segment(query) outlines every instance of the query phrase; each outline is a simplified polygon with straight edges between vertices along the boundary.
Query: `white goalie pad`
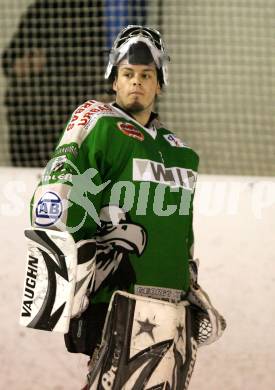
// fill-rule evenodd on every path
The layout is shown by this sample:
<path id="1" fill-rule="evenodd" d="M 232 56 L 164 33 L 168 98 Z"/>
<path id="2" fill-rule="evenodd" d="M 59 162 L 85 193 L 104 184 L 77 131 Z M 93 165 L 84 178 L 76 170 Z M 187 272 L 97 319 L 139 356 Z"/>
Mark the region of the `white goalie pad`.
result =
<path id="1" fill-rule="evenodd" d="M 24 232 L 27 239 L 27 263 L 20 319 L 20 324 L 26 327 L 37 329 L 67 333 L 69 328 L 69 323 L 72 316 L 80 311 L 83 304 L 83 295 L 85 295 L 88 283 L 94 273 L 93 259 L 87 259 L 78 265 L 79 254 L 73 237 L 66 231 L 59 231 L 47 229 L 29 229 Z"/>
<path id="2" fill-rule="evenodd" d="M 92 368 L 88 377 L 88 389 L 136 390 L 187 389 L 191 377 L 196 356 L 197 344 L 192 333 L 192 321 L 188 303 L 184 300 L 176 304 L 146 297 L 142 297 L 124 292 L 118 291 L 113 296 L 110 304 L 102 339 L 98 360 Z"/>

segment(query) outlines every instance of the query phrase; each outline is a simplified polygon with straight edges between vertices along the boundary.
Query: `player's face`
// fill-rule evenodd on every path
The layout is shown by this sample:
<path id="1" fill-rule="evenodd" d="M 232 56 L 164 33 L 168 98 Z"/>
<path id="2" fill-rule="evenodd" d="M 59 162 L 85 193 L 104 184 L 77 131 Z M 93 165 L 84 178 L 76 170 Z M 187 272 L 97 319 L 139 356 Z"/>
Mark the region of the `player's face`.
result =
<path id="1" fill-rule="evenodd" d="M 113 84 L 113 88 L 116 93 L 116 100 L 119 105 L 128 111 L 133 114 L 138 114 L 144 112 L 150 112 L 152 111 L 156 96 L 160 94 L 160 86 L 157 77 L 157 71 L 154 63 L 147 65 L 135 65 L 129 64 L 127 60 L 123 60 L 118 67 L 118 74 Z"/>

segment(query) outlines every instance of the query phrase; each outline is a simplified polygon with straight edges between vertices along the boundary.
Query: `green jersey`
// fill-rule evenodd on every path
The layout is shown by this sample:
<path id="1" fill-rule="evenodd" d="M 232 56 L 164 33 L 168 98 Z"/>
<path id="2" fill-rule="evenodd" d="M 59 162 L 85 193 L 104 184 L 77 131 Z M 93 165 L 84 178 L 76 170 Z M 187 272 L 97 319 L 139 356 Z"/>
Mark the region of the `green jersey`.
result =
<path id="1" fill-rule="evenodd" d="M 189 276 L 188 261 L 192 255 L 193 238 L 192 219 L 192 207 L 198 164 L 198 155 L 158 121 L 158 117 L 153 116 L 145 128 L 116 105 L 90 100 L 75 110 L 45 171 L 32 200 L 32 226 L 54 229 L 68 229 L 72 234 L 76 242 L 86 240 L 89 250 L 95 253 L 97 266 L 93 298 L 95 302 L 108 302 L 114 289 L 122 289 L 133 293 L 136 286 L 151 286 L 187 290 L 189 286 Z"/>

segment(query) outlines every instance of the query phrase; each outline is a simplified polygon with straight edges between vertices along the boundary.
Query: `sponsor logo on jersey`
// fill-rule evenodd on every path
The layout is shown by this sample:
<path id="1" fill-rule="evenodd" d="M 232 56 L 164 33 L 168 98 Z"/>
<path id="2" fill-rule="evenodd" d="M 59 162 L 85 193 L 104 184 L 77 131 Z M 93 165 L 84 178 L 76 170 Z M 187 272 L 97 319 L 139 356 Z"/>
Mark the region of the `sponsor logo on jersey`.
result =
<path id="1" fill-rule="evenodd" d="M 78 146 L 73 144 L 69 145 L 66 145 L 58 147 L 58 149 L 54 152 L 53 157 L 54 158 L 59 156 L 60 155 L 64 155 L 69 153 L 73 155 L 76 158 L 78 154 Z"/>
<path id="2" fill-rule="evenodd" d="M 108 113 L 112 112 L 112 110 L 108 104 L 98 104 L 98 102 L 93 100 L 90 100 L 83 104 L 77 109 L 74 112 L 70 122 L 66 130 L 69 131 L 73 129 L 76 124 L 79 126 L 83 126 L 87 125 L 93 114 L 101 113 L 104 112 L 104 113 L 108 112 Z M 86 110 L 85 114 L 82 113 Z"/>
<path id="3" fill-rule="evenodd" d="M 142 141 L 144 140 L 144 136 L 142 132 L 140 130 L 136 129 L 134 125 L 130 123 L 126 122 L 118 122 L 117 124 L 120 131 L 121 131 L 126 135 L 134 138 L 140 141 Z"/>
<path id="4" fill-rule="evenodd" d="M 61 173 L 52 173 L 43 175 L 41 182 L 43 185 L 48 184 L 49 184 L 50 181 L 60 181 L 63 183 L 68 182 L 72 182 L 73 180 L 73 174 L 64 172 L 65 173 L 59 172 Z"/>
<path id="5" fill-rule="evenodd" d="M 173 134 L 165 134 L 167 135 L 163 135 L 163 136 L 170 145 L 174 147 L 188 147 L 179 139 L 181 138 L 179 138 Z"/>
<path id="6" fill-rule="evenodd" d="M 50 170 L 51 172 L 55 172 L 61 170 L 61 168 L 63 168 L 67 159 L 66 155 L 62 155 L 55 158 L 51 161 Z"/>
<path id="7" fill-rule="evenodd" d="M 149 286 L 135 285 L 134 288 L 134 293 L 137 295 L 143 296 L 166 301 L 174 303 L 177 303 L 181 301 L 183 296 L 185 293 L 184 291 L 176 289 L 157 287 L 153 286 Z"/>
<path id="8" fill-rule="evenodd" d="M 35 223 L 36 225 L 45 227 L 53 225 L 60 217 L 62 213 L 62 202 L 60 198 L 56 193 L 52 192 L 46 192 L 40 199 L 37 204 L 35 214 L 36 212 L 36 216 Z"/>
<path id="9" fill-rule="evenodd" d="M 54 180 L 70 181 L 71 183 L 72 179 L 72 174 L 73 176 L 74 172 L 75 165 L 69 160 L 68 159 L 66 155 L 62 155 L 55 157 L 51 160 L 49 162 L 46 167 L 42 177 L 42 183 L 45 184 L 49 183 L 49 181 Z"/>
<path id="10" fill-rule="evenodd" d="M 193 191 L 195 186 L 196 174 L 193 170 L 179 167 L 171 167 L 167 168 L 161 163 L 145 159 L 133 159 L 133 181 L 148 181 L 158 183 L 165 184 L 171 187 L 180 187 L 189 190 Z"/>

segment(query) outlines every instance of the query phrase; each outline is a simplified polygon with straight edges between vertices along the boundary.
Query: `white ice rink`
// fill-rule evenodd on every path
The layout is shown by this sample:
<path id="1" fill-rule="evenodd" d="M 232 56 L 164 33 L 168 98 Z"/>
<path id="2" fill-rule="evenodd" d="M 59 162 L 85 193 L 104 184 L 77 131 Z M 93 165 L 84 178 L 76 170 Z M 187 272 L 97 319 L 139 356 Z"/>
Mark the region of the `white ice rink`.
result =
<path id="1" fill-rule="evenodd" d="M 205 176 L 201 175 L 197 187 L 194 224 L 196 237 L 195 255 L 200 258 L 200 282 L 209 293 L 213 301 L 227 319 L 228 327 L 222 339 L 215 344 L 200 350 L 189 390 L 275 390 L 275 178 L 253 178 Z M 18 322 L 21 300 L 26 251 L 23 229 L 29 226 L 28 204 L 37 180 L 38 170 L 0 168 L 1 185 L 0 200 L 1 230 L 0 313 L 0 390 L 80 390 L 85 379 L 87 359 L 83 356 L 66 353 L 62 335 L 28 329 L 19 326 Z"/>

